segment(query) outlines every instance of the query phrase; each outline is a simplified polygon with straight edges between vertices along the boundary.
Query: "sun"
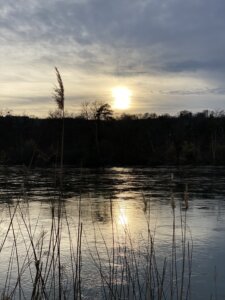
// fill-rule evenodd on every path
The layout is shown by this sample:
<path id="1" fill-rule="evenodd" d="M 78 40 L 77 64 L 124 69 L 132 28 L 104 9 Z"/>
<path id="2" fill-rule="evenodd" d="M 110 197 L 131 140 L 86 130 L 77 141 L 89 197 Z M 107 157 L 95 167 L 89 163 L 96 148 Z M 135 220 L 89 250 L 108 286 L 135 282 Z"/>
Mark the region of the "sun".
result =
<path id="1" fill-rule="evenodd" d="M 124 87 L 114 87 L 112 90 L 112 95 L 114 99 L 113 107 L 116 109 L 122 110 L 129 109 L 131 104 L 131 98 L 132 94 L 130 90 L 128 88 Z"/>

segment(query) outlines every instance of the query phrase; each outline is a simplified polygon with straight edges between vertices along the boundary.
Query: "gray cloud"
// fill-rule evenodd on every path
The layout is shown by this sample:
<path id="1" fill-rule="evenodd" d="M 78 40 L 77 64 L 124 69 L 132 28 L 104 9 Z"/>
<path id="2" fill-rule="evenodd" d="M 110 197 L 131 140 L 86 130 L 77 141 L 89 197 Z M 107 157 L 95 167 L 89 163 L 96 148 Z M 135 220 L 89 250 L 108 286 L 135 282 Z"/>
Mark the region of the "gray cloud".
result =
<path id="1" fill-rule="evenodd" d="M 158 58 L 163 69 L 171 72 L 184 71 L 195 71 L 199 69 L 211 68 L 220 70 L 224 70 L 225 60 L 223 56 L 225 48 L 224 36 L 225 22 L 224 15 L 225 5 L 223 0 L 214 1 L 208 0 L 195 1 L 163 0 L 158 1 L 154 0 L 146 1 L 122 0 L 107 1 L 103 0 L 81 1 L 47 1 L 42 2 L 31 0 L 29 2 L 21 1 L 10 1 L 6 2 L 0 1 L 1 7 L 0 16 L 1 36 L 7 43 L 10 37 L 11 42 L 26 43 L 39 43 L 46 47 L 46 42 L 55 47 L 57 53 L 57 47 L 63 47 L 76 55 L 77 47 L 84 48 L 83 52 L 89 51 L 90 55 L 87 60 L 94 59 L 91 46 L 98 45 L 101 51 L 95 53 L 95 57 L 112 48 L 112 52 L 123 59 L 123 51 L 130 52 L 131 57 L 133 52 L 149 67 L 156 65 L 154 59 Z"/>
<path id="2" fill-rule="evenodd" d="M 224 72 L 225 70 L 225 60 L 217 60 L 219 59 L 213 57 L 211 60 L 203 61 L 197 61 L 193 60 L 187 61 L 184 60 L 180 62 L 178 61 L 176 61 L 165 64 L 164 69 L 165 71 L 170 72 L 195 72 L 199 70 L 208 71 L 208 72 L 212 71 L 213 72 L 217 71 L 220 72 Z"/>
<path id="3" fill-rule="evenodd" d="M 197 95 L 195 96 L 200 95 L 202 96 L 207 95 L 225 95 L 225 88 L 221 87 L 216 87 L 218 88 L 210 88 L 198 89 L 194 89 L 172 90 L 160 90 L 160 94 L 167 95 Z"/>
<path id="4" fill-rule="evenodd" d="M 169 89 L 171 94 L 190 95 L 194 94 L 217 95 L 223 95 L 224 91 L 220 87 L 225 76 L 225 41 L 224 37 L 225 27 L 225 20 L 224 16 L 225 6 L 224 0 L 191 0 L 187 1 L 173 0 L 115 0 L 111 1 L 101 0 L 47 0 L 43 1 L 33 0 L 9 0 L 5 1 L 0 0 L 0 39 L 1 45 L 0 56 L 5 62 L 2 67 L 5 72 L 0 79 L 4 81 L 9 80 L 15 81 L 25 80 L 27 70 L 35 69 L 44 70 L 58 64 L 68 70 L 75 70 L 89 76 L 109 76 L 121 78 L 130 78 L 141 77 L 146 83 L 145 89 L 151 89 L 151 79 L 155 76 L 177 76 L 181 73 L 189 78 L 204 81 L 203 86 L 190 89 L 177 86 L 174 79 L 174 86 Z M 40 73 L 33 79 L 31 75 L 27 80 L 35 81 L 41 77 Z M 158 89 L 162 94 L 164 89 Z M 22 66 L 26 71 L 22 72 Z"/>

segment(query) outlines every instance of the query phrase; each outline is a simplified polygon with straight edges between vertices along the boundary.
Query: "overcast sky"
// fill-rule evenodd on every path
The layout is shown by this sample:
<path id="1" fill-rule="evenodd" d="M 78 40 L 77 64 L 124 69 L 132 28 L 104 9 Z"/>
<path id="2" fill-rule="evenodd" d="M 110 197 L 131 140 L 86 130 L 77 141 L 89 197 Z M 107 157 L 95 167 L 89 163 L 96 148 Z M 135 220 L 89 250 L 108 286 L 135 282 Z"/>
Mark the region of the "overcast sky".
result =
<path id="1" fill-rule="evenodd" d="M 185 109 L 196 111 L 205 109 L 222 110 L 225 106 L 225 0 L 219 0 L 62 0 L 0 0 L 0 54 L 1 58 L 0 91 L 1 108 L 10 108 L 15 113 L 26 113 L 32 115 L 44 116 L 56 107 L 51 97 L 56 78 L 54 70 L 55 65 L 59 68 L 65 85 L 67 111 L 79 112 L 81 102 L 95 100 L 112 101 L 111 90 L 114 86 L 126 86 L 132 90 L 132 112 L 141 112 L 174 113 Z"/>

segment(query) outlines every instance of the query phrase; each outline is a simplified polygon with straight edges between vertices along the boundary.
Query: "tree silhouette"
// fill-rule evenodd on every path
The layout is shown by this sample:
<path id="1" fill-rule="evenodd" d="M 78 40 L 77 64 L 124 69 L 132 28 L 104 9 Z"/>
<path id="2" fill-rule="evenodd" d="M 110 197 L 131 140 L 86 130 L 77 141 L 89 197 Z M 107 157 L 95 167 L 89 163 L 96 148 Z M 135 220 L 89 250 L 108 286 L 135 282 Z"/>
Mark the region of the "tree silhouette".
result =
<path id="1" fill-rule="evenodd" d="M 111 120 L 113 117 L 113 112 L 110 105 L 101 101 L 95 101 L 91 102 L 85 102 L 82 104 L 81 115 L 84 119 L 91 120 L 98 120 L 96 121 L 105 120 Z"/>
<path id="2" fill-rule="evenodd" d="M 111 120 L 113 115 L 113 111 L 111 109 L 110 105 L 107 103 L 103 104 L 99 104 L 101 105 L 97 108 L 95 116 L 96 120 Z"/>

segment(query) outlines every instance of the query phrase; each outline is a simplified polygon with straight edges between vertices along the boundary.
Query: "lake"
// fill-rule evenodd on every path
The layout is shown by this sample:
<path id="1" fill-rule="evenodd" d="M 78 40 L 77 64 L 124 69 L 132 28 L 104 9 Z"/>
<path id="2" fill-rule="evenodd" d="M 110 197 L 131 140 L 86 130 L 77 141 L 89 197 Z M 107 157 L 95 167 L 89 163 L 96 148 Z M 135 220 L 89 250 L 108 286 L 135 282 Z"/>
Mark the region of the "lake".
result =
<path id="1" fill-rule="evenodd" d="M 168 299 L 225 299 L 225 174 L 224 167 L 186 167 L 124 168 L 89 169 L 64 168 L 63 191 L 59 191 L 59 172 L 54 169 L 37 169 L 27 170 L 22 167 L 2 167 L 0 171 L 1 195 L 0 216 L 0 260 L 1 268 L 0 281 L 1 295 L 10 296 L 15 299 L 30 299 L 32 295 L 44 299 L 59 299 L 59 285 L 62 293 L 62 299 Z M 79 292 L 73 290 L 74 285 Z"/>

